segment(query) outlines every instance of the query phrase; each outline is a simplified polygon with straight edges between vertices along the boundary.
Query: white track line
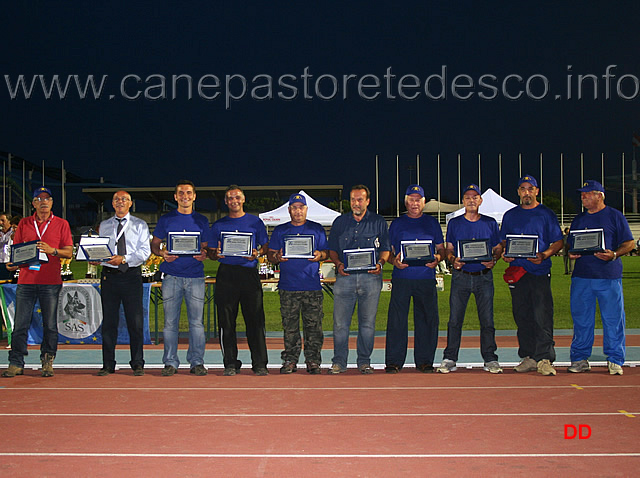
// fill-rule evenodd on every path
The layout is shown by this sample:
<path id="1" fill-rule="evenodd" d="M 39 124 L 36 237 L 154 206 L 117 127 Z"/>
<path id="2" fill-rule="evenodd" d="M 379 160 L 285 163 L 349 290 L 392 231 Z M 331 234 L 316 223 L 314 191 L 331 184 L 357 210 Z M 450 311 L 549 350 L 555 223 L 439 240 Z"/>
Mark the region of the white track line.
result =
<path id="1" fill-rule="evenodd" d="M 615 416 L 626 417 L 630 415 L 640 415 L 640 412 L 615 412 L 546 412 L 524 413 L 279 413 L 156 413 L 53 413 L 49 412 L 43 413 L 0 413 L 0 417 L 71 417 L 76 418 L 81 417 L 104 418 L 118 417 L 137 418 L 163 418 L 167 417 L 184 418 L 226 418 L 230 417 L 239 418 L 294 418 L 335 417 L 368 418 L 377 417 L 381 418 L 394 417 L 538 417 L 561 416 Z"/>
<path id="2" fill-rule="evenodd" d="M 129 390 L 134 391 L 221 391 L 290 391 L 294 392 L 303 391 L 384 391 L 419 390 L 423 391 L 452 390 L 523 390 L 538 389 L 542 390 L 555 389 L 576 389 L 572 384 L 549 386 L 538 386 L 534 385 L 520 386 L 502 386 L 498 385 L 476 386 L 408 386 L 372 387 L 258 387 L 142 387 L 111 387 L 107 386 L 97 387 L 21 387 L 18 382 L 14 382 L 17 386 L 0 386 L 0 392 L 7 391 L 40 391 L 45 390 L 54 391 L 125 391 Z M 630 388 L 640 388 L 640 384 L 635 385 L 578 385 L 584 389 L 607 389 Z"/>
<path id="3" fill-rule="evenodd" d="M 457 454 L 453 453 L 439 454 L 257 454 L 227 454 L 223 453 L 215 454 L 192 454 L 170 453 L 165 454 L 153 453 L 146 454 L 142 453 L 69 453 L 62 452 L 56 453 L 44 453 L 26 452 L 22 453 L 0 452 L 0 456 L 29 457 L 90 457 L 113 458 L 222 458 L 282 458 L 289 459 L 293 458 L 334 459 L 340 459 L 344 458 L 355 459 L 439 458 L 449 459 L 454 458 L 563 458 L 582 457 L 586 458 L 593 457 L 599 458 L 640 457 L 640 453 L 633 452 L 629 453 L 552 453 L 522 454 L 516 453 L 508 454 L 504 453 L 486 454 Z"/>

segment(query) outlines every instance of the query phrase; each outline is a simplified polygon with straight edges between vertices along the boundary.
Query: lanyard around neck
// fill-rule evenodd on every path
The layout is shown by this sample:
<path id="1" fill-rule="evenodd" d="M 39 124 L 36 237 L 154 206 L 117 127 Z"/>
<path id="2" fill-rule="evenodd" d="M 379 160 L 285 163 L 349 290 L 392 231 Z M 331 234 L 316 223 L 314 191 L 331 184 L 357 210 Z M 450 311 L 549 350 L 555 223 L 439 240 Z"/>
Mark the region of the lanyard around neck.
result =
<path id="1" fill-rule="evenodd" d="M 46 224 L 42 233 L 40 231 L 35 218 L 34 219 L 34 226 L 37 234 L 40 240 L 42 240 L 42 237 L 46 232 L 53 218 L 53 213 L 52 213 Z"/>
<path id="2" fill-rule="evenodd" d="M 127 228 L 128 228 L 131 221 L 127 218 L 126 221 L 124 225 L 122 225 L 122 227 L 119 233 L 117 233 L 116 238 L 116 244 L 120 238 L 124 233 Z M 121 224 L 124 219 L 125 221 L 125 218 L 116 218 L 116 221 Z M 116 232 L 117 230 L 117 225 L 116 227 Z"/>

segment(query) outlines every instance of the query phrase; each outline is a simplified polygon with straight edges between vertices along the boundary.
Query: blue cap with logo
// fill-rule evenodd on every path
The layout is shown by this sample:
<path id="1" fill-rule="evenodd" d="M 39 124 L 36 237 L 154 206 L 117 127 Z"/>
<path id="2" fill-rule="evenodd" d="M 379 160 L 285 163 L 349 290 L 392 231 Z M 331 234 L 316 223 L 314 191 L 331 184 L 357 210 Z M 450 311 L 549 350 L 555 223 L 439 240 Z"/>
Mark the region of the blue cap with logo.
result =
<path id="1" fill-rule="evenodd" d="M 463 194 L 470 190 L 473 191 L 478 192 L 476 193 L 481 194 L 481 191 L 479 186 L 475 184 L 471 183 L 473 184 L 470 184 L 464 189 Z"/>
<path id="2" fill-rule="evenodd" d="M 537 180 L 532 176 L 530 175 L 525 175 L 520 178 L 518 183 L 518 187 L 524 183 L 526 182 L 530 183 L 533 187 L 537 188 L 538 186 Z"/>
<path id="3" fill-rule="evenodd" d="M 414 184 L 409 186 L 408 185 L 407 191 L 406 189 L 405 195 L 415 194 L 419 194 L 423 199 L 425 196 L 424 190 L 420 185 Z"/>
<path id="4" fill-rule="evenodd" d="M 604 186 L 603 188 L 602 184 L 597 181 L 593 180 L 587 180 L 583 183 L 582 188 L 577 189 L 577 191 L 581 192 L 585 192 L 598 191 L 604 193 L 605 191 Z"/>
<path id="5" fill-rule="evenodd" d="M 296 202 L 299 202 L 305 205 L 307 205 L 306 198 L 302 195 L 298 193 L 295 193 L 290 196 L 289 201 L 289 205 L 290 205 Z"/>
<path id="6" fill-rule="evenodd" d="M 50 189 L 45 187 L 41 187 L 33 191 L 33 198 L 35 198 L 39 196 L 40 194 L 45 193 L 49 194 L 50 197 L 52 197 L 52 193 Z"/>

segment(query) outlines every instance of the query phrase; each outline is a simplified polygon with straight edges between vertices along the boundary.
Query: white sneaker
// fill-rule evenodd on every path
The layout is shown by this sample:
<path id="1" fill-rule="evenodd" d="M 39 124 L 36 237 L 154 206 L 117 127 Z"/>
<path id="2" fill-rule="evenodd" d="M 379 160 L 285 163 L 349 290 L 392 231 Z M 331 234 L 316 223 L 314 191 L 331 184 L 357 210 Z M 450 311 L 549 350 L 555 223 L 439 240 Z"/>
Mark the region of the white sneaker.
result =
<path id="1" fill-rule="evenodd" d="M 608 361 L 608 368 L 610 375 L 623 375 L 623 367 L 618 364 Z"/>
<path id="2" fill-rule="evenodd" d="M 437 372 L 442 373 L 448 373 L 457 370 L 456 363 L 455 361 L 448 359 L 444 359 L 441 363 L 440 367 L 437 370 Z"/>
<path id="3" fill-rule="evenodd" d="M 548 376 L 554 376 L 556 375 L 556 371 L 549 360 L 548 359 L 544 359 L 537 362 L 537 370 L 541 375 Z"/>

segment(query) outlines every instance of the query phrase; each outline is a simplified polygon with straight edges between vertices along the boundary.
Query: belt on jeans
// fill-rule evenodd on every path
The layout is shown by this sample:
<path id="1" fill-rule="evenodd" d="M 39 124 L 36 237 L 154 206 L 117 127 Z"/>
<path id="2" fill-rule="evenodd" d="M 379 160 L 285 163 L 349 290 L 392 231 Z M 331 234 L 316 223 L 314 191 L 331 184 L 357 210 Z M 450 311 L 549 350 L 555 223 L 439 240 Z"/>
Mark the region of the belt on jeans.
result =
<path id="1" fill-rule="evenodd" d="M 468 275 L 477 276 L 486 274 L 492 269 L 488 268 L 483 269 L 485 270 L 472 272 L 466 271 L 461 269 L 460 272 L 461 272 Z"/>

